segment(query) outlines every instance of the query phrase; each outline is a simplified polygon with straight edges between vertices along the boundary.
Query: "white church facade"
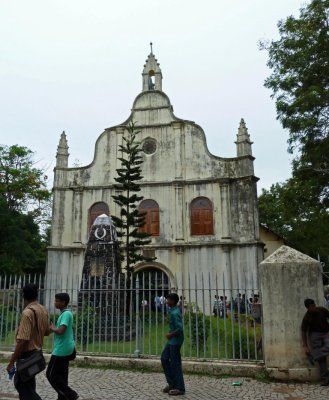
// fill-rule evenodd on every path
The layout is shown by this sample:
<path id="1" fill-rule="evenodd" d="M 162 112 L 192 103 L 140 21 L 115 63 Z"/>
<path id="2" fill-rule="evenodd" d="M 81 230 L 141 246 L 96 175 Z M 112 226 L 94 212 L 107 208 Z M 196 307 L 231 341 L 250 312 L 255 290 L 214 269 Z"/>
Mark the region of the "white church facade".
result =
<path id="1" fill-rule="evenodd" d="M 47 276 L 59 276 L 53 286 L 65 286 L 65 282 L 78 281 L 81 277 L 89 229 L 95 218 L 100 214 L 119 215 L 119 210 L 112 197 L 116 192 L 114 186 L 120 155 L 119 148 L 127 124 L 133 121 L 140 132 L 139 137 L 143 151 L 141 195 L 145 197 L 139 208 L 147 213 L 145 230 L 152 233 L 152 242 L 144 250 L 148 256 L 155 256 L 157 261 L 136 265 L 136 271 L 151 270 L 163 271 L 172 285 L 181 288 L 186 287 L 189 275 L 193 280 L 203 272 L 206 280 L 222 279 L 224 273 L 226 287 L 236 287 L 235 280 L 237 275 L 248 280 L 257 278 L 257 267 L 263 256 L 263 245 L 260 240 L 257 204 L 257 179 L 254 174 L 254 158 L 252 154 L 252 144 L 245 123 L 241 120 L 236 140 L 236 155 L 231 158 L 221 158 L 210 153 L 207 147 L 205 134 L 201 127 L 193 122 L 175 117 L 169 98 L 162 90 L 162 71 L 152 51 L 146 62 L 142 75 L 142 91 L 135 99 L 130 116 L 124 123 L 107 129 L 100 135 L 96 143 L 94 158 L 90 165 L 74 168 L 68 167 L 68 146 L 65 134 L 62 134 L 58 148 L 54 180 L 51 243 L 48 249 Z"/>

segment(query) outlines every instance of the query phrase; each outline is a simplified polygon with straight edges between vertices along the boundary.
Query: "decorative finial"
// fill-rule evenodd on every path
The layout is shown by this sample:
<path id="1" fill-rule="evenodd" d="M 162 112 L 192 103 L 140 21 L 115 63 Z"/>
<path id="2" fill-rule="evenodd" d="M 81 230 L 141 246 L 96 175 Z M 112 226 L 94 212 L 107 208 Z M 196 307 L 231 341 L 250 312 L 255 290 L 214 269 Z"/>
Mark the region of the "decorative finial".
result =
<path id="1" fill-rule="evenodd" d="M 243 118 L 241 118 L 239 127 L 238 131 L 238 135 L 241 136 L 248 136 L 248 130 L 246 126 L 245 122 Z"/>
<path id="2" fill-rule="evenodd" d="M 151 52 L 152 55 L 153 53 L 153 44 L 154 43 L 150 42 Z"/>
<path id="3" fill-rule="evenodd" d="M 66 136 L 65 131 L 63 131 L 60 137 L 59 144 L 57 148 L 57 154 L 56 156 L 57 160 L 56 165 L 58 167 L 68 167 L 68 159 L 69 155 L 68 150 L 68 145 Z"/>
<path id="4" fill-rule="evenodd" d="M 239 128 L 238 127 L 237 141 L 235 142 L 237 146 L 237 155 L 238 157 L 248 155 L 252 156 L 252 149 L 251 147 L 252 143 L 250 140 L 250 136 L 248 132 L 248 127 L 247 129 L 246 124 L 243 118 L 241 118 Z"/>

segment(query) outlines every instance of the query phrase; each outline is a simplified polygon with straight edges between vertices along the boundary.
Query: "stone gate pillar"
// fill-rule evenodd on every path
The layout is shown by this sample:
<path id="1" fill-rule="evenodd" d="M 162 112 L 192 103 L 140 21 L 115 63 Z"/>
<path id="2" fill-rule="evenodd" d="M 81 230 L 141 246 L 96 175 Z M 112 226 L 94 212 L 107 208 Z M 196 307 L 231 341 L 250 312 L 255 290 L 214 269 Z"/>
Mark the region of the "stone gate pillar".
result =
<path id="1" fill-rule="evenodd" d="M 282 246 L 260 264 L 259 274 L 263 311 L 263 345 L 265 360 L 265 364 L 270 376 L 278 379 L 307 381 L 319 378 L 317 366 L 312 367 L 305 356 L 302 346 L 300 325 L 306 310 L 303 303 L 305 298 L 313 298 L 317 305 L 323 306 L 323 284 L 320 263 L 314 259 L 287 246 Z"/>

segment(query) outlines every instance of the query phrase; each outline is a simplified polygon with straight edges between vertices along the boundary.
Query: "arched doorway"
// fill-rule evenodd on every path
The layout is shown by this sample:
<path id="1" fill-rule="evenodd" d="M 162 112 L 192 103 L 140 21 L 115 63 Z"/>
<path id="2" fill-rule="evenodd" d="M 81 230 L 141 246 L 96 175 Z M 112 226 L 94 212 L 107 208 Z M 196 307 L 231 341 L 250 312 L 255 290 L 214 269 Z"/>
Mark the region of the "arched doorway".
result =
<path id="1" fill-rule="evenodd" d="M 133 285 L 134 289 L 138 290 L 139 294 L 140 304 L 146 306 L 147 310 L 151 309 L 153 311 L 159 311 L 159 312 L 165 308 L 165 299 L 167 295 L 170 291 L 171 287 L 169 276 L 161 269 L 155 266 L 149 266 L 141 267 L 134 273 L 133 278 Z"/>

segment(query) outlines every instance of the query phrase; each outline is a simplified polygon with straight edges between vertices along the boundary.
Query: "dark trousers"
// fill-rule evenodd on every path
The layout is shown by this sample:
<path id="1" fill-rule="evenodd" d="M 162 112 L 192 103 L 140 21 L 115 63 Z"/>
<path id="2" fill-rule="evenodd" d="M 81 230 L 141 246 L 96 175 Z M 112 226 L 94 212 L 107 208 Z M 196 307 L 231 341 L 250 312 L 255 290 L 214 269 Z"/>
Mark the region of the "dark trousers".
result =
<path id="1" fill-rule="evenodd" d="M 329 377 L 329 375 L 327 365 L 327 357 L 318 360 L 318 362 L 320 371 L 320 375 L 322 380 L 327 380 Z"/>
<path id="2" fill-rule="evenodd" d="M 185 392 L 185 387 L 182 368 L 181 356 L 180 351 L 181 345 L 174 345 L 166 344 L 166 345 L 161 355 L 161 361 L 162 365 L 168 385 L 173 387 L 175 389 Z"/>
<path id="3" fill-rule="evenodd" d="M 31 378 L 28 382 L 23 382 L 20 378 L 18 373 L 16 373 L 14 379 L 14 384 L 17 391 L 19 395 L 19 399 L 22 400 L 42 400 L 40 396 L 36 393 L 36 382 L 35 377 Z"/>
<path id="4" fill-rule="evenodd" d="M 52 355 L 47 369 L 46 375 L 49 382 L 54 389 L 58 394 L 58 400 L 74 400 L 78 397 L 77 393 L 68 386 L 69 362 L 69 357 L 65 357 L 57 356 Z"/>
<path id="5" fill-rule="evenodd" d="M 322 332 L 312 332 L 310 335 L 310 342 L 312 349 L 312 353 L 314 360 L 318 361 L 320 371 L 320 375 L 323 380 L 329 380 L 329 373 L 327 367 L 327 357 L 329 354 L 329 338 L 328 333 Z"/>

